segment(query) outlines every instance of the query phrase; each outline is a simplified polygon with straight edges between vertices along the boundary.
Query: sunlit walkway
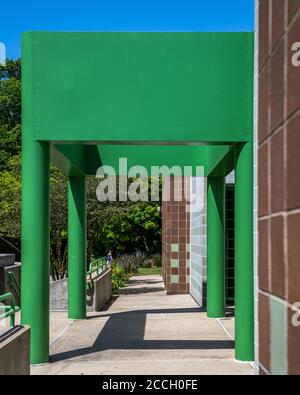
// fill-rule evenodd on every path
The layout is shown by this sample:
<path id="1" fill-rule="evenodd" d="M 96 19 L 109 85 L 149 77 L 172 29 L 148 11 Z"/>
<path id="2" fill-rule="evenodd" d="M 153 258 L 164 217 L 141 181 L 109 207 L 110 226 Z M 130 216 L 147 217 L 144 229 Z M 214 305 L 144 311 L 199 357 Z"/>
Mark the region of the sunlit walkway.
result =
<path id="1" fill-rule="evenodd" d="M 131 279 L 128 287 L 124 289 L 121 295 L 108 306 L 105 311 L 89 314 L 88 319 L 81 321 L 67 321 L 65 313 L 51 313 L 51 331 L 50 364 L 32 367 L 32 374 L 178 374 L 256 374 L 250 364 L 239 363 L 234 360 L 234 344 L 231 338 L 234 319 L 230 318 L 221 321 L 206 318 L 206 314 L 199 309 L 197 305 L 189 295 L 166 296 L 160 276 L 138 276 Z"/>

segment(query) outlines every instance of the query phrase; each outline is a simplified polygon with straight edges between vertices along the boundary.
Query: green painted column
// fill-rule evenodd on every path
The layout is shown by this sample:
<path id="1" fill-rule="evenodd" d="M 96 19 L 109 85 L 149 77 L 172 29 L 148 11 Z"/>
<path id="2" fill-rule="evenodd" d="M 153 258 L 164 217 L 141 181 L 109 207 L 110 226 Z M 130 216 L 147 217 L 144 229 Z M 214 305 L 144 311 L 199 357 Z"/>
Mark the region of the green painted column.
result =
<path id="1" fill-rule="evenodd" d="M 23 325 L 30 325 L 31 329 L 30 354 L 31 364 L 48 363 L 49 347 L 49 245 L 49 170 L 50 165 L 49 144 L 35 141 L 31 138 L 31 131 L 25 122 L 23 129 L 22 150 L 22 229 L 21 233 L 22 243 L 22 264 L 21 268 L 22 272 L 21 293 L 22 302 L 21 321 Z"/>
<path id="2" fill-rule="evenodd" d="M 243 361 L 254 361 L 254 297 L 253 266 L 253 148 L 252 143 L 236 146 L 235 193 L 235 347 L 236 359 Z"/>
<path id="3" fill-rule="evenodd" d="M 71 319 L 86 319 L 86 181 L 84 176 L 70 176 L 68 179 L 68 317 Z"/>
<path id="4" fill-rule="evenodd" d="M 224 177 L 208 177 L 207 210 L 207 316 L 212 318 L 225 317 L 225 234 L 224 225 L 225 207 L 224 203 L 225 199 L 225 190 Z"/>

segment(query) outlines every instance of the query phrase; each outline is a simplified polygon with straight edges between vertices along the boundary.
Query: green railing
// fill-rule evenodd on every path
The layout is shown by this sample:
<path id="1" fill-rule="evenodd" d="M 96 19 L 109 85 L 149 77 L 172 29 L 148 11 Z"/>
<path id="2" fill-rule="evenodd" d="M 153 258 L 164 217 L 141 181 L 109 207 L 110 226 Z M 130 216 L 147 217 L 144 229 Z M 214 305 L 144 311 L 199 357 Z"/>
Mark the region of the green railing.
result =
<path id="1" fill-rule="evenodd" d="M 15 325 L 15 313 L 21 309 L 19 307 L 15 305 L 15 300 L 13 294 L 10 292 L 8 292 L 0 296 L 0 302 L 8 301 L 10 305 L 0 305 L 0 312 L 4 310 L 4 313 L 0 313 L 0 320 L 10 317 L 10 325 L 13 326 Z"/>
<path id="2" fill-rule="evenodd" d="M 20 302 L 21 298 L 21 291 L 20 286 L 14 274 L 14 272 L 8 272 L 7 275 L 7 280 L 8 286 L 11 292 L 13 292 L 17 297 Z"/>
<path id="3" fill-rule="evenodd" d="M 92 287 L 93 275 L 94 274 L 98 275 L 103 272 L 103 271 L 109 267 L 109 263 L 106 259 L 106 257 L 101 257 L 103 258 L 99 258 L 90 262 L 89 269 L 86 274 L 87 276 L 87 289 L 89 289 Z"/>

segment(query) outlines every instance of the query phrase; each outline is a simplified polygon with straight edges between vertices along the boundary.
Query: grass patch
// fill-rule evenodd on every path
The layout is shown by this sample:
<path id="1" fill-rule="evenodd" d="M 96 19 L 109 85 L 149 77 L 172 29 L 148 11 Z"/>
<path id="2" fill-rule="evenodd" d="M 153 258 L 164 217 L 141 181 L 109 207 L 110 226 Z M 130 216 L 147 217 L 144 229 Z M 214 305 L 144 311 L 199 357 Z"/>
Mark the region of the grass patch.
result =
<path id="1" fill-rule="evenodd" d="M 138 270 L 137 275 L 161 275 L 162 273 L 162 269 L 161 267 L 157 267 L 145 268 L 140 267 Z"/>

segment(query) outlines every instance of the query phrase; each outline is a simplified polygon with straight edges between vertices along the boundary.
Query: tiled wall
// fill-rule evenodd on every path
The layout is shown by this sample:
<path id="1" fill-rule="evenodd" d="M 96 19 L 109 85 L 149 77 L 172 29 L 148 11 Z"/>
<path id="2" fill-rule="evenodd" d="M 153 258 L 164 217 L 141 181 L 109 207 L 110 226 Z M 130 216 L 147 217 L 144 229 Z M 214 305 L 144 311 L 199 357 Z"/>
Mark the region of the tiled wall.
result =
<path id="1" fill-rule="evenodd" d="M 225 184 L 225 281 L 226 303 L 227 306 L 234 306 L 234 184 Z"/>
<path id="2" fill-rule="evenodd" d="M 206 307 L 207 269 L 207 181 L 206 177 L 191 177 L 189 180 L 190 196 L 189 202 L 184 201 L 180 203 L 176 202 L 172 198 L 170 202 L 163 201 L 162 207 L 163 251 L 163 276 L 167 293 L 190 293 L 197 303 L 202 307 Z M 233 305 L 234 303 L 234 216 L 234 176 L 233 174 L 227 178 L 226 191 L 226 286 L 227 305 Z M 164 194 L 172 196 L 178 194 L 182 187 L 182 179 L 172 177 L 165 179 L 163 190 Z M 184 277 L 180 277 L 179 272 L 182 276 L 186 273 L 186 282 L 184 285 Z M 186 228 L 190 226 L 189 232 Z"/>
<path id="3" fill-rule="evenodd" d="M 163 191 L 162 214 L 162 251 L 163 277 L 167 294 L 189 293 L 190 255 L 190 218 L 188 206 L 189 205 L 184 196 L 184 185 L 189 190 L 189 177 L 175 177 L 171 176 L 164 179 Z M 170 199 L 166 199 L 166 195 L 170 196 Z"/>
<path id="4" fill-rule="evenodd" d="M 195 196 L 195 199 L 191 199 L 190 210 L 190 293 L 197 303 L 202 307 L 206 307 L 206 291 L 207 277 L 206 273 L 207 263 L 207 218 L 206 220 L 207 212 L 206 198 L 207 182 L 206 177 L 192 177 L 190 184 L 190 196 Z"/>
<path id="5" fill-rule="evenodd" d="M 295 302 L 300 302 L 300 184 L 299 180 L 300 162 L 300 66 L 296 67 L 292 64 L 292 44 L 300 41 L 300 0 L 259 0 L 259 7 L 259 163 L 259 309 L 259 365 L 261 374 L 286 374 L 300 374 L 300 326 L 292 325 L 292 318 L 295 313 L 292 308 Z"/>

